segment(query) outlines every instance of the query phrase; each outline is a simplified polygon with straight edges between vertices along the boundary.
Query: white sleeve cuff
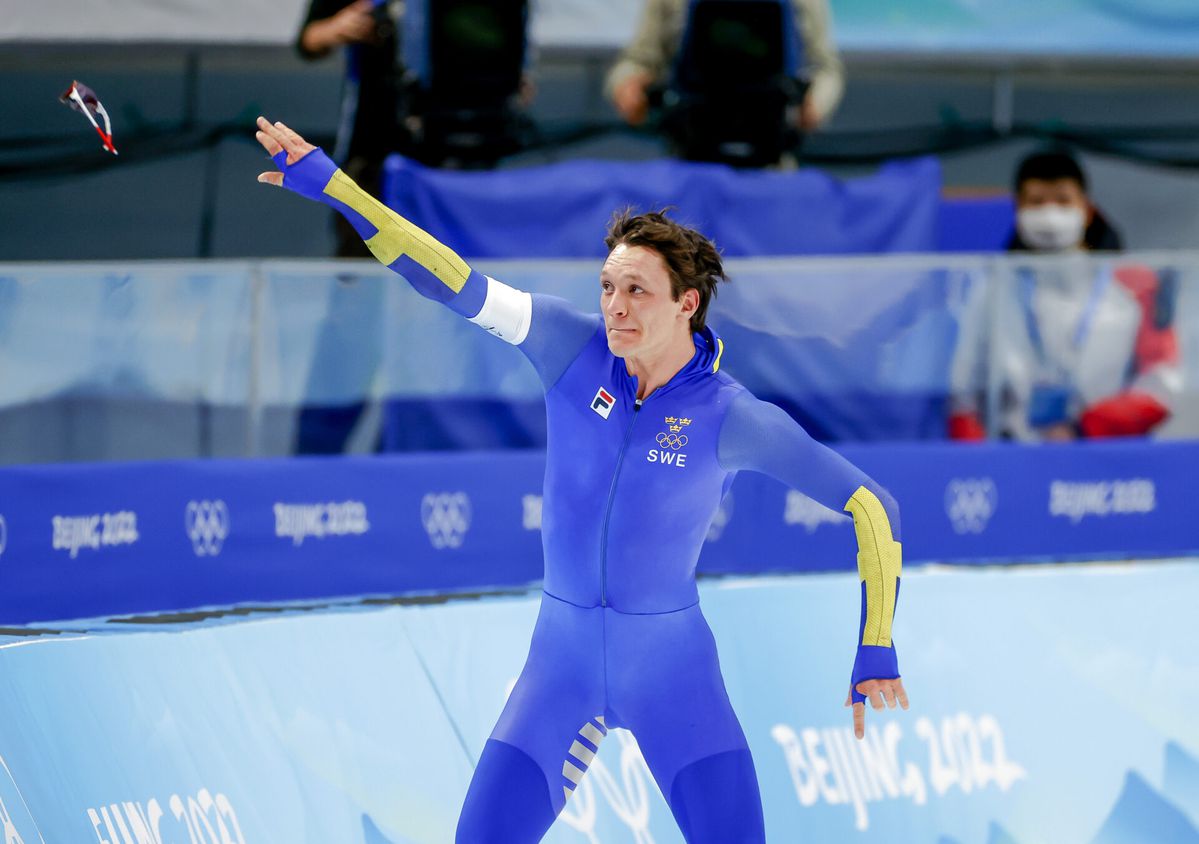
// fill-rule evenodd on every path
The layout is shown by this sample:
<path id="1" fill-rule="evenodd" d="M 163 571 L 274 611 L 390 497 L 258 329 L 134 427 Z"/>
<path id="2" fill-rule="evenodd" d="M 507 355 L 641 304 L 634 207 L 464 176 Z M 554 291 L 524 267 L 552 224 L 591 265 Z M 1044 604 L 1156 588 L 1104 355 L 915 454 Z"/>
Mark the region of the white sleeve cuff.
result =
<path id="1" fill-rule="evenodd" d="M 532 298 L 529 293 L 514 288 L 487 276 L 487 291 L 483 305 L 478 314 L 469 320 L 501 339 L 513 345 L 520 345 L 527 337 L 531 323 L 532 307 Z"/>

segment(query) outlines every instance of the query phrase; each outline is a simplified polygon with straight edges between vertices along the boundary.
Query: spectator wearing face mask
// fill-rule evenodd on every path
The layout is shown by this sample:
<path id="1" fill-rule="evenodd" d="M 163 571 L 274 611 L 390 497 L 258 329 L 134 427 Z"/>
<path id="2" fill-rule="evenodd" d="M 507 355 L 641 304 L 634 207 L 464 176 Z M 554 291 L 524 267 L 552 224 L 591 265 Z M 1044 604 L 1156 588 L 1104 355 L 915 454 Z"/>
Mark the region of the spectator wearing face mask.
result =
<path id="1" fill-rule="evenodd" d="M 1066 441 L 1078 438 L 1145 435 L 1165 421 L 1181 385 L 1177 338 L 1173 328 L 1174 277 L 1143 265 L 1104 260 L 1087 253 L 1118 251 L 1122 246 L 1119 234 L 1090 198 L 1086 178 L 1076 159 L 1066 152 L 1051 150 L 1032 154 L 1019 165 L 1016 177 L 1016 217 L 1008 252 L 1037 258 L 995 278 L 999 286 L 991 308 L 984 293 L 966 308 L 953 369 L 949 436 L 955 439 L 982 440 L 990 427 L 1001 438 L 1034 441 Z"/>
<path id="2" fill-rule="evenodd" d="M 1009 251 L 1050 252 L 1072 250 L 1119 251 L 1122 247 L 1122 238 L 1101 211 L 1092 203 L 1088 194 L 1086 177 L 1077 161 L 1067 152 L 1045 151 L 1032 154 L 1023 160 L 1016 174 L 1016 225 L 1007 247 Z"/>

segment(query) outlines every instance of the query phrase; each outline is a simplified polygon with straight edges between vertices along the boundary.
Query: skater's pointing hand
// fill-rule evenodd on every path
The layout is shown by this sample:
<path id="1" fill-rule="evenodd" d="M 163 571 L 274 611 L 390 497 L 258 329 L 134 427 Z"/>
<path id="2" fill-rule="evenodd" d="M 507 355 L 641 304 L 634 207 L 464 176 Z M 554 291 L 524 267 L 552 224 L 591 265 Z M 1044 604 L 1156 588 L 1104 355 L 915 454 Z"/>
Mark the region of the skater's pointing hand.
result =
<path id="1" fill-rule="evenodd" d="M 887 679 L 865 680 L 857 684 L 856 691 L 869 699 L 874 710 L 881 710 L 886 706 L 894 710 L 897 704 L 905 710 L 909 708 L 909 702 L 901 678 Z M 863 739 L 865 730 L 865 703 L 852 703 L 852 688 L 845 702 L 846 707 L 852 706 L 855 738 Z"/>

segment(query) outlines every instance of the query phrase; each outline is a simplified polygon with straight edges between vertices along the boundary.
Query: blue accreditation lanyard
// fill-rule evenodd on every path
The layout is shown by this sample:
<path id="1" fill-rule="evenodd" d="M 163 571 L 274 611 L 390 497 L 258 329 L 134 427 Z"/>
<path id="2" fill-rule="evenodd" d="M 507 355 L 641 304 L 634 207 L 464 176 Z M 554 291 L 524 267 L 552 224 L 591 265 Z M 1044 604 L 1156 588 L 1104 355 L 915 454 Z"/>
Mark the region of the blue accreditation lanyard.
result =
<path id="1" fill-rule="evenodd" d="M 1043 370 L 1048 362 L 1048 358 L 1043 337 L 1033 306 L 1033 301 L 1037 280 L 1034 273 L 1025 267 L 1018 270 L 1020 277 L 1020 299 L 1029 338 L 1038 361 Z M 1086 303 L 1073 333 L 1071 349 L 1076 354 L 1080 352 L 1092 328 L 1101 301 L 1111 281 L 1111 273 L 1104 268 L 1097 271 Z"/>

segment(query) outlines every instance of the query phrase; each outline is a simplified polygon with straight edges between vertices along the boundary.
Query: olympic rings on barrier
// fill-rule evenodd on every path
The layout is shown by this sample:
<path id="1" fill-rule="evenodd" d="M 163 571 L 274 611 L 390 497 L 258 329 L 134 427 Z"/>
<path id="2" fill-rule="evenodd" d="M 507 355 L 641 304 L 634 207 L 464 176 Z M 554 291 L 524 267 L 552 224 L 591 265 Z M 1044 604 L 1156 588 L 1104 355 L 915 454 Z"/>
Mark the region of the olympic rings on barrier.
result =
<path id="1" fill-rule="evenodd" d="M 421 512 L 422 522 L 435 549 L 456 548 L 461 547 L 471 522 L 471 502 L 465 491 L 452 493 L 429 493 L 424 496 L 421 503 Z"/>
<path id="2" fill-rule="evenodd" d="M 224 500 L 211 501 L 207 500 L 193 501 L 188 503 L 185 513 L 185 523 L 187 534 L 192 543 L 194 553 L 199 557 L 219 555 L 224 541 L 229 536 L 230 524 L 229 512 Z"/>

